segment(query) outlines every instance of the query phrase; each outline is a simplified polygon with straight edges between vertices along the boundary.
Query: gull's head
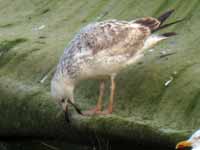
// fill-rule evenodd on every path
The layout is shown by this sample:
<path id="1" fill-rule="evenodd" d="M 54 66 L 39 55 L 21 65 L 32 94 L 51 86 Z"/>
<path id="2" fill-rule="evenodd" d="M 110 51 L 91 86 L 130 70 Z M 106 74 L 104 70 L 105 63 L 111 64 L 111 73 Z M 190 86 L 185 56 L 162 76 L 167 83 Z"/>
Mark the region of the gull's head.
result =
<path id="1" fill-rule="evenodd" d="M 72 81 L 71 80 L 67 80 L 63 78 L 59 78 L 59 79 L 54 77 L 51 82 L 51 94 L 54 99 L 55 100 L 57 104 L 59 104 L 65 113 L 66 112 L 68 111 L 68 105 L 69 101 L 74 102 L 73 93 L 74 89 L 74 85 Z"/>
<path id="2" fill-rule="evenodd" d="M 183 150 L 187 148 L 197 149 L 198 147 L 200 150 L 200 129 L 196 131 L 188 140 L 180 142 L 176 145 L 176 149 L 179 150 Z"/>

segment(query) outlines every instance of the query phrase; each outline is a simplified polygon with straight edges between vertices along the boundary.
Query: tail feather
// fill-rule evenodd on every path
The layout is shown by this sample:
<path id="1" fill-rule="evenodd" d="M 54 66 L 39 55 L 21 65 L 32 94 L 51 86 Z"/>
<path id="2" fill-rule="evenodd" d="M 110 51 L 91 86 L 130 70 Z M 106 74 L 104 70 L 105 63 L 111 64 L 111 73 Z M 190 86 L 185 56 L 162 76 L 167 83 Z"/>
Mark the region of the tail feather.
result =
<path id="1" fill-rule="evenodd" d="M 166 12 L 156 19 L 156 18 L 151 17 L 147 17 L 136 20 L 135 23 L 137 23 L 144 26 L 149 28 L 151 31 L 151 33 L 155 32 L 162 29 L 170 26 L 183 21 L 184 20 L 186 19 L 181 19 L 167 24 L 163 24 L 171 15 L 175 10 L 173 9 L 171 10 L 170 10 Z"/>
<path id="2" fill-rule="evenodd" d="M 168 32 L 163 34 L 160 36 L 168 37 L 177 35 L 177 33 L 173 32 Z"/>
<path id="3" fill-rule="evenodd" d="M 171 10 L 170 10 L 166 12 L 159 17 L 158 16 L 158 20 L 160 21 L 160 27 L 167 19 L 167 17 L 168 19 L 175 10 L 173 9 Z"/>
<path id="4" fill-rule="evenodd" d="M 163 25 L 163 24 L 167 19 L 168 18 L 172 15 L 171 14 L 176 10 L 173 9 L 171 10 L 170 10 L 163 14 L 159 17 L 158 18 L 159 22 L 160 20 L 160 26 L 154 30 L 153 29 L 152 33 L 159 30 L 163 29 L 172 25 L 176 24 L 185 20 L 185 18 L 183 19 L 178 20 L 170 23 L 166 24 Z"/>
<path id="5" fill-rule="evenodd" d="M 172 25 L 175 24 L 176 24 L 185 20 L 186 19 L 181 19 L 167 24 L 165 24 L 163 25 L 158 27 L 158 28 L 153 31 L 154 32 L 162 29 Z"/>

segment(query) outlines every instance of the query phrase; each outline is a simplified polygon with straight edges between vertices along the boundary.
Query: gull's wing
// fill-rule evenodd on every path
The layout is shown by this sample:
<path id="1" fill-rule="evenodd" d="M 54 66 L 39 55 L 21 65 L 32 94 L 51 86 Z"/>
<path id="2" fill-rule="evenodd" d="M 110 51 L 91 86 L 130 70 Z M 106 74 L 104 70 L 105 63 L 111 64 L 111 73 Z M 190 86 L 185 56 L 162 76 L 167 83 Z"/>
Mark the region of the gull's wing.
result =
<path id="1" fill-rule="evenodd" d="M 71 42 L 69 46 L 65 51 L 66 57 L 71 57 L 73 53 L 74 55 L 78 53 L 80 55 L 75 55 L 78 56 L 90 55 L 92 54 L 94 55 L 100 52 L 105 51 L 109 51 L 112 55 L 119 54 L 126 54 L 128 53 L 133 54 L 142 48 L 146 39 L 148 38 L 150 34 L 154 32 L 167 27 L 171 25 L 182 21 L 184 19 L 173 22 L 167 24 L 163 24 L 170 16 L 175 10 L 171 10 L 166 12 L 156 19 L 152 17 L 146 17 L 138 19 L 128 22 L 129 21 L 109 20 L 90 24 L 83 28 L 81 30 L 75 37 Z M 175 33 L 169 32 L 162 35 L 175 35 Z"/>
<path id="2" fill-rule="evenodd" d="M 114 54 L 128 53 L 132 54 L 143 47 L 144 43 L 144 40 L 149 36 L 151 32 L 149 27 L 143 25 L 139 22 L 140 20 L 130 22 L 113 20 L 109 20 L 107 21 L 91 24 L 82 29 L 80 33 L 79 34 L 79 38 L 81 42 L 81 45 L 85 47 L 84 48 L 83 50 L 91 51 L 93 55 L 94 55 L 102 51 L 110 51 L 111 54 L 116 55 Z M 146 21 L 141 21 L 144 22 Z"/>

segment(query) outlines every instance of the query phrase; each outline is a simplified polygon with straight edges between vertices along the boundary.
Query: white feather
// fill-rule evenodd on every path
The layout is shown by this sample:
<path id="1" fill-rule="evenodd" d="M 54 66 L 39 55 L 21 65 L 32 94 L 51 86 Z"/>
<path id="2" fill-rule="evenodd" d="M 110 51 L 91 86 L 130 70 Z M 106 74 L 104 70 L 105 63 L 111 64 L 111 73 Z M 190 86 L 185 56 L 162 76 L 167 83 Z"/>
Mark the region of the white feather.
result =
<path id="1" fill-rule="evenodd" d="M 144 45 L 143 50 L 152 48 L 154 46 L 159 42 L 165 39 L 167 39 L 167 37 L 161 35 L 157 35 L 153 34 L 149 36 L 145 41 Z"/>

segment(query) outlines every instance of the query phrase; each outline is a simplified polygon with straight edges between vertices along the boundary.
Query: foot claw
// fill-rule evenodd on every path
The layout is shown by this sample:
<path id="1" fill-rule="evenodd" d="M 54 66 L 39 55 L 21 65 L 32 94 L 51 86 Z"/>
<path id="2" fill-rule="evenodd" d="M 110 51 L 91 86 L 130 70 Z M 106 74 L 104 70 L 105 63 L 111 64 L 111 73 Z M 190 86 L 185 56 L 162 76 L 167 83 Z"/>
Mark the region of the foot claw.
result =
<path id="1" fill-rule="evenodd" d="M 109 114 L 113 113 L 108 110 L 105 110 L 100 113 L 103 115 L 111 115 Z"/>
<path id="2" fill-rule="evenodd" d="M 83 112 L 83 115 L 89 115 L 87 116 L 98 114 L 101 112 L 100 109 L 96 108 L 93 108 L 93 109 Z"/>

